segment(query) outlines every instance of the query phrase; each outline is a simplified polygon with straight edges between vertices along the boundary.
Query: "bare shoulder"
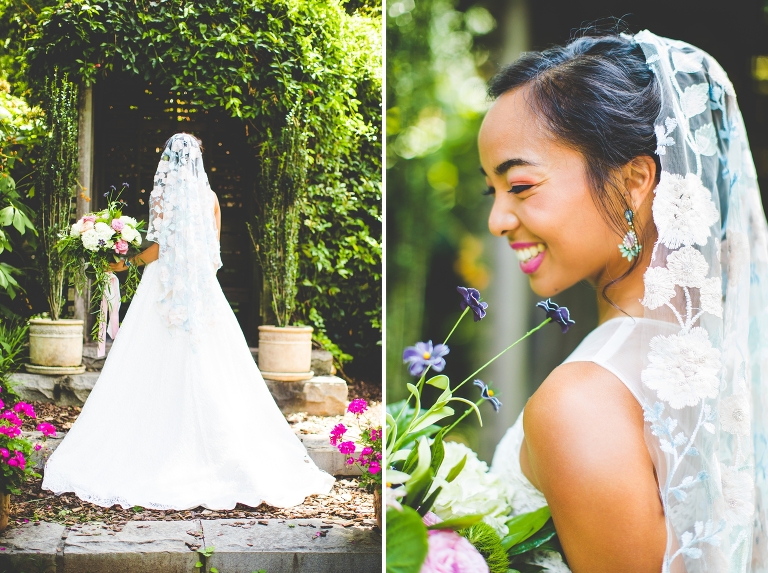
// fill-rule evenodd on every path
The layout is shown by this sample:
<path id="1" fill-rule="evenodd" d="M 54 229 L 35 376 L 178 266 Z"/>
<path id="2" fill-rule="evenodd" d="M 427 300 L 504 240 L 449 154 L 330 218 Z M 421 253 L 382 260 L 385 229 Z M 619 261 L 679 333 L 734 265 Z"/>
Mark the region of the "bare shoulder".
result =
<path id="1" fill-rule="evenodd" d="M 211 193 L 213 196 L 213 197 L 215 209 L 217 212 L 220 208 L 218 197 L 216 193 L 212 190 L 211 189 Z"/>
<path id="2" fill-rule="evenodd" d="M 642 571 L 659 571 L 666 537 L 663 515 L 652 460 L 645 444 L 643 410 L 630 392 L 615 375 L 595 363 L 576 362 L 561 365 L 549 376 L 525 407 L 524 422 L 525 439 L 521 459 L 524 472 L 546 497 L 573 572 Z"/>

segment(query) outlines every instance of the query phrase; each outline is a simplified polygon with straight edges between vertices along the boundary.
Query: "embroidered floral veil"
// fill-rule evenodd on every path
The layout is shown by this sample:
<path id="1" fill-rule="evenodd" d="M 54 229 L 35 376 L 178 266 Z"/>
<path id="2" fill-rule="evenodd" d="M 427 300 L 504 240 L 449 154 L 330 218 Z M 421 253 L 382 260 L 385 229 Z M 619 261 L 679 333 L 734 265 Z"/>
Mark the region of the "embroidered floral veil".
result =
<path id="1" fill-rule="evenodd" d="M 163 150 L 154 181 L 154 187 L 150 197 L 150 211 L 147 238 L 159 244 L 158 270 L 163 293 L 158 301 L 161 314 L 168 325 L 191 331 L 204 320 L 208 290 L 216 287 L 215 271 L 221 267 L 220 250 L 214 214 L 214 199 L 203 164 L 201 151 L 198 141 L 188 134 L 180 133 L 171 137 Z"/>
<path id="2" fill-rule="evenodd" d="M 768 231 L 746 134 L 732 85 L 720 65 L 706 53 L 686 43 L 662 38 L 644 30 L 635 36 L 661 88 L 662 110 L 655 127 L 662 172 L 653 203 L 653 218 L 659 235 L 646 273 L 641 353 L 645 356 L 640 393 L 647 423 L 646 439 L 655 465 L 669 533 L 663 572 L 768 572 L 768 496 L 766 424 L 768 420 Z"/>

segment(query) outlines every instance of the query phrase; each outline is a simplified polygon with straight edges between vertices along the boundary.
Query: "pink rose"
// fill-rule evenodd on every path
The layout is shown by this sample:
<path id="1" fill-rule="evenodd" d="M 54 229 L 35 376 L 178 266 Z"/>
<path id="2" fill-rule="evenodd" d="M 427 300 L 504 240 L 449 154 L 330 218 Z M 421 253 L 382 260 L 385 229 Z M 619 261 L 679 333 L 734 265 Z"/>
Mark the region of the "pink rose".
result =
<path id="1" fill-rule="evenodd" d="M 92 221 L 85 221 L 82 226 L 81 230 L 81 234 L 87 231 L 92 230 L 93 230 L 94 226 L 94 222 Z"/>
<path id="2" fill-rule="evenodd" d="M 489 573 L 489 568 L 481 554 L 477 550 L 468 540 L 451 530 L 430 530 L 428 534 L 428 551 L 426 559 L 421 568 L 420 573 Z"/>
<path id="3" fill-rule="evenodd" d="M 96 219 L 96 215 L 85 215 L 81 220 L 81 221 L 84 225 L 86 222 L 95 223 Z"/>
<path id="4" fill-rule="evenodd" d="M 121 239 L 115 242 L 114 248 L 115 252 L 119 254 L 123 255 L 127 253 L 129 248 L 129 244 L 125 241 Z M 114 225 L 115 220 L 112 224 Z"/>
<path id="5" fill-rule="evenodd" d="M 118 219 L 113 219 L 111 223 L 111 227 L 114 231 L 118 232 L 122 231 L 124 227 L 124 223 Z"/>

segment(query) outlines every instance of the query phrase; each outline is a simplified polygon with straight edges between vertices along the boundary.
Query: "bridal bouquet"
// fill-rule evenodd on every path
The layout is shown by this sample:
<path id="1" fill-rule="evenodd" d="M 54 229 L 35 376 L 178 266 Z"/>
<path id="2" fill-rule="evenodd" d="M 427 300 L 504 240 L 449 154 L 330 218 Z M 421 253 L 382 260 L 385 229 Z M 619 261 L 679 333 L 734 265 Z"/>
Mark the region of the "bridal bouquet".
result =
<path id="1" fill-rule="evenodd" d="M 68 233 L 61 233 L 57 247 L 64 263 L 73 272 L 74 284 L 81 293 L 89 275 L 93 277 L 91 304 L 98 307 L 98 317 L 91 336 L 100 342 L 99 355 L 103 355 L 103 348 L 107 326 L 107 314 L 111 313 L 109 330 L 114 339 L 117 330 L 119 302 L 126 300 L 135 293 L 140 277 L 136 266 L 129 267 L 122 298 L 119 291 L 119 282 L 108 264 L 139 254 L 142 241 L 141 234 L 144 222 L 122 214 L 125 203 L 119 197 L 128 186 L 126 182 L 114 198 L 115 186 L 106 195 L 108 208 L 85 215 L 72 225 Z"/>
<path id="2" fill-rule="evenodd" d="M 511 348 L 550 322 L 557 322 L 565 333 L 572 324 L 568 310 L 548 300 L 536 304 L 547 313 L 543 322 L 491 359 L 453 388 L 448 377 L 440 374 L 427 379 L 428 371 L 442 372 L 446 365 L 445 356 L 450 352 L 446 343 L 462 319 L 471 312 L 476 322 L 484 318 L 488 307 L 476 289 L 458 287 L 463 313 L 442 344 L 419 342 L 405 349 L 403 356 L 411 375 L 419 378 L 416 384 L 408 383 L 409 399 L 387 406 L 386 431 L 387 573 L 445 573 L 452 572 L 495 573 L 534 573 L 542 570 L 541 566 L 533 564 L 532 551 L 560 551 L 548 507 L 510 517 L 511 509 L 508 500 L 512 497 L 499 477 L 489 473 L 487 465 L 478 459 L 475 452 L 463 445 L 443 440 L 467 415 L 475 414 L 483 426 L 479 406 L 488 401 L 497 413 L 502 405 L 489 386 L 475 376 Z M 457 396 L 456 391 L 472 379 L 481 396 L 476 402 Z M 442 391 L 433 405 L 426 409 L 422 408 L 422 394 L 426 384 Z M 463 413 L 450 424 L 442 426 L 438 423 L 454 415 L 456 404 L 467 406 Z"/>

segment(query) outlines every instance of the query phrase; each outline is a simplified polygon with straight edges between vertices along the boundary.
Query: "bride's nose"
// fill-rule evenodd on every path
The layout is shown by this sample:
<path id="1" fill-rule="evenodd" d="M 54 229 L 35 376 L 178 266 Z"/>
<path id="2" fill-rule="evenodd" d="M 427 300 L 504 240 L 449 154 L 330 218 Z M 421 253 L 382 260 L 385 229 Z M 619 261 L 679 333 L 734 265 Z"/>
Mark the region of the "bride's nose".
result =
<path id="1" fill-rule="evenodd" d="M 509 234 L 520 226 L 520 221 L 508 203 L 497 198 L 494 202 L 489 218 L 488 224 L 490 232 L 494 235 L 501 237 Z"/>

